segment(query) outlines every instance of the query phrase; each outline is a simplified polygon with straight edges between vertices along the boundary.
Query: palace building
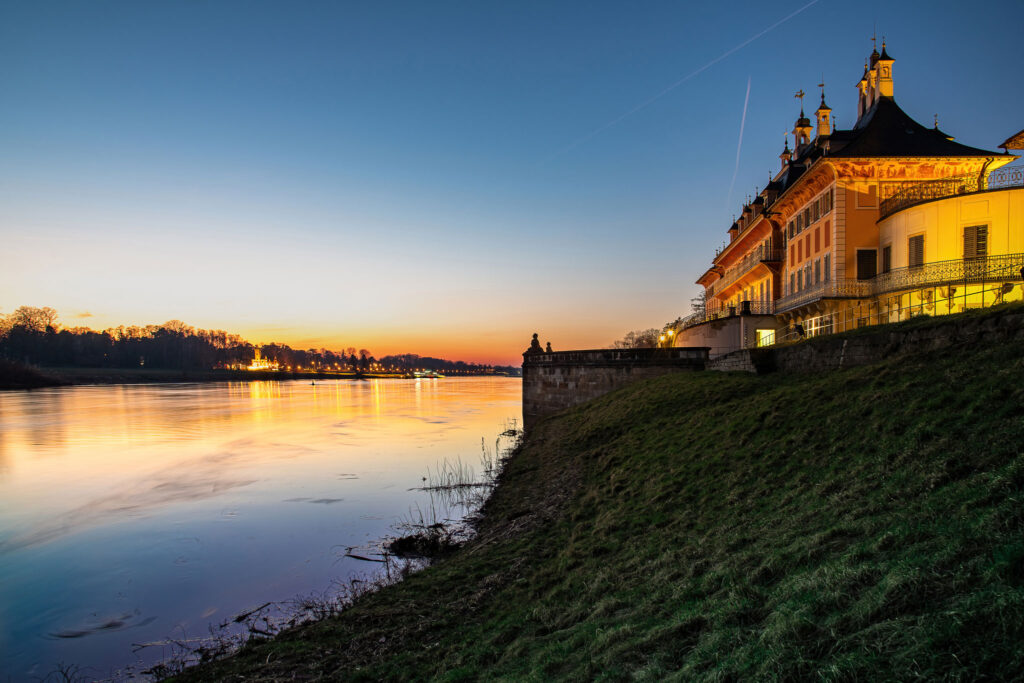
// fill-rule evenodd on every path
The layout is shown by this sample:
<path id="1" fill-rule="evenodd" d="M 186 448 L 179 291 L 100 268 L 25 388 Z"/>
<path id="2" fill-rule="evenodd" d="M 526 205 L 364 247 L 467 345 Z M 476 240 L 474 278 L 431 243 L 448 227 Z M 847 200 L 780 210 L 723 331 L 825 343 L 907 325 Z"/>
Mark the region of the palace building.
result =
<path id="1" fill-rule="evenodd" d="M 1024 270 L 1024 181 L 1020 167 L 1002 168 L 1019 157 L 1006 151 L 1024 147 L 1024 131 L 1006 140 L 1003 153 L 965 146 L 937 128 L 918 124 L 899 107 L 894 97 L 893 61 L 883 41 L 881 53 L 873 49 L 857 84 L 857 121 L 850 130 L 836 129 L 823 87 L 813 121 L 801 109 L 792 131 L 793 148 L 785 143 L 778 171 L 728 229 L 728 241 L 696 282 L 704 287 L 703 306 L 669 330 L 673 346 L 710 346 L 712 356 L 747 347 L 906 319 L 915 315 L 940 315 L 1021 299 Z"/>

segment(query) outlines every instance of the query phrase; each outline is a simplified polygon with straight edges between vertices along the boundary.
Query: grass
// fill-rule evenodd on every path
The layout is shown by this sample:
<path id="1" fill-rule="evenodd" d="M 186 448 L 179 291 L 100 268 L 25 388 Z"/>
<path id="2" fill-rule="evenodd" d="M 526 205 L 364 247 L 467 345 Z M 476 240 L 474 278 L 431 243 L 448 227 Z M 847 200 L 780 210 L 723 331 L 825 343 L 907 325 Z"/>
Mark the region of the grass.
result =
<path id="1" fill-rule="evenodd" d="M 998 680 L 1024 677 L 1024 387 L 1024 341 L 995 345 L 973 345 L 888 360 L 876 365 L 817 375 L 678 374 L 638 383 L 539 424 L 502 474 L 476 539 L 437 565 L 364 598 L 340 615 L 245 647 L 238 655 L 183 674 L 180 680 L 708 680 Z"/>

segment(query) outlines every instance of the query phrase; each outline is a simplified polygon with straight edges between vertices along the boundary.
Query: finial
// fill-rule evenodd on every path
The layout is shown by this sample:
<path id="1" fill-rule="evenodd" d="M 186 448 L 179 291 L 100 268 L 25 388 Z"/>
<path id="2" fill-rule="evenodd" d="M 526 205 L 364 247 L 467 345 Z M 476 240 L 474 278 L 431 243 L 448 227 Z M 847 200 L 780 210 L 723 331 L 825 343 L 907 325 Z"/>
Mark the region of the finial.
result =
<path id="1" fill-rule="evenodd" d="M 803 103 L 803 99 L 805 95 L 804 91 L 801 89 L 793 96 L 800 99 L 801 107 L 801 113 L 800 115 L 802 119 L 804 116 Z"/>
<path id="2" fill-rule="evenodd" d="M 873 51 L 876 51 L 877 46 L 876 43 L 877 27 L 876 22 L 873 22 L 873 34 L 871 38 L 872 44 L 873 42 Z"/>
<path id="3" fill-rule="evenodd" d="M 937 131 L 938 127 L 938 116 L 937 112 L 934 116 L 934 127 Z"/>

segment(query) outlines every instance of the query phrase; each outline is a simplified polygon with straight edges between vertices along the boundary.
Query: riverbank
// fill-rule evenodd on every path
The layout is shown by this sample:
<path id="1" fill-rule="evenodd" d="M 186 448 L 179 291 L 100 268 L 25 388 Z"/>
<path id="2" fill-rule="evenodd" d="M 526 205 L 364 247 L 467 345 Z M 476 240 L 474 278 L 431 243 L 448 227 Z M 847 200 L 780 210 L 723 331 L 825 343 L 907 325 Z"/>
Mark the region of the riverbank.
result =
<path id="1" fill-rule="evenodd" d="M 42 373 L 38 369 L 9 361 L 0 358 L 0 390 L 21 390 L 64 385 L 68 383 Z"/>
<path id="2" fill-rule="evenodd" d="M 0 389 L 22 389 L 52 386 L 102 384 L 176 383 L 187 382 L 235 382 L 309 380 L 411 379 L 412 375 L 405 373 L 383 373 L 264 371 L 234 370 L 174 370 L 138 368 L 82 368 L 74 367 L 34 368 L 8 363 L 10 370 L 0 367 Z M 459 375 L 459 377 L 470 377 L 478 375 Z"/>
<path id="3" fill-rule="evenodd" d="M 697 679 L 1009 679 L 1024 674 L 1024 486 L 1024 342 L 990 344 L 980 341 L 847 370 L 809 375 L 698 373 L 671 375 L 635 384 L 537 424 L 485 507 L 478 537 L 452 556 L 398 584 L 363 598 L 341 616 L 291 630 L 272 640 L 251 643 L 234 657 L 185 672 L 178 680 L 404 680 Z"/>

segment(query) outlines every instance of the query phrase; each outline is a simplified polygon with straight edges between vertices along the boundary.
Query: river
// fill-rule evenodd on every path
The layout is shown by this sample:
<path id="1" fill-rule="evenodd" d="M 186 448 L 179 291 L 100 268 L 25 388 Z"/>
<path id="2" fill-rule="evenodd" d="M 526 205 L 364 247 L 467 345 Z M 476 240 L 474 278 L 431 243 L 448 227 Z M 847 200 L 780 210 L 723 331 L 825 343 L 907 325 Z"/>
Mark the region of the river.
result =
<path id="1" fill-rule="evenodd" d="M 32 680 L 47 676 L 63 663 L 91 678 L 108 678 L 126 665 L 151 663 L 164 654 L 157 645 L 134 652 L 133 644 L 204 636 L 211 625 L 262 604 L 323 591 L 333 582 L 376 570 L 377 565 L 345 556 L 347 547 L 369 554 L 411 510 L 430 508 L 429 495 L 415 489 L 439 462 L 458 458 L 480 470 L 481 439 L 490 450 L 509 420 L 520 418 L 521 381 L 517 378 L 482 378 L 89 386 L 0 393 L 0 680 Z"/>

